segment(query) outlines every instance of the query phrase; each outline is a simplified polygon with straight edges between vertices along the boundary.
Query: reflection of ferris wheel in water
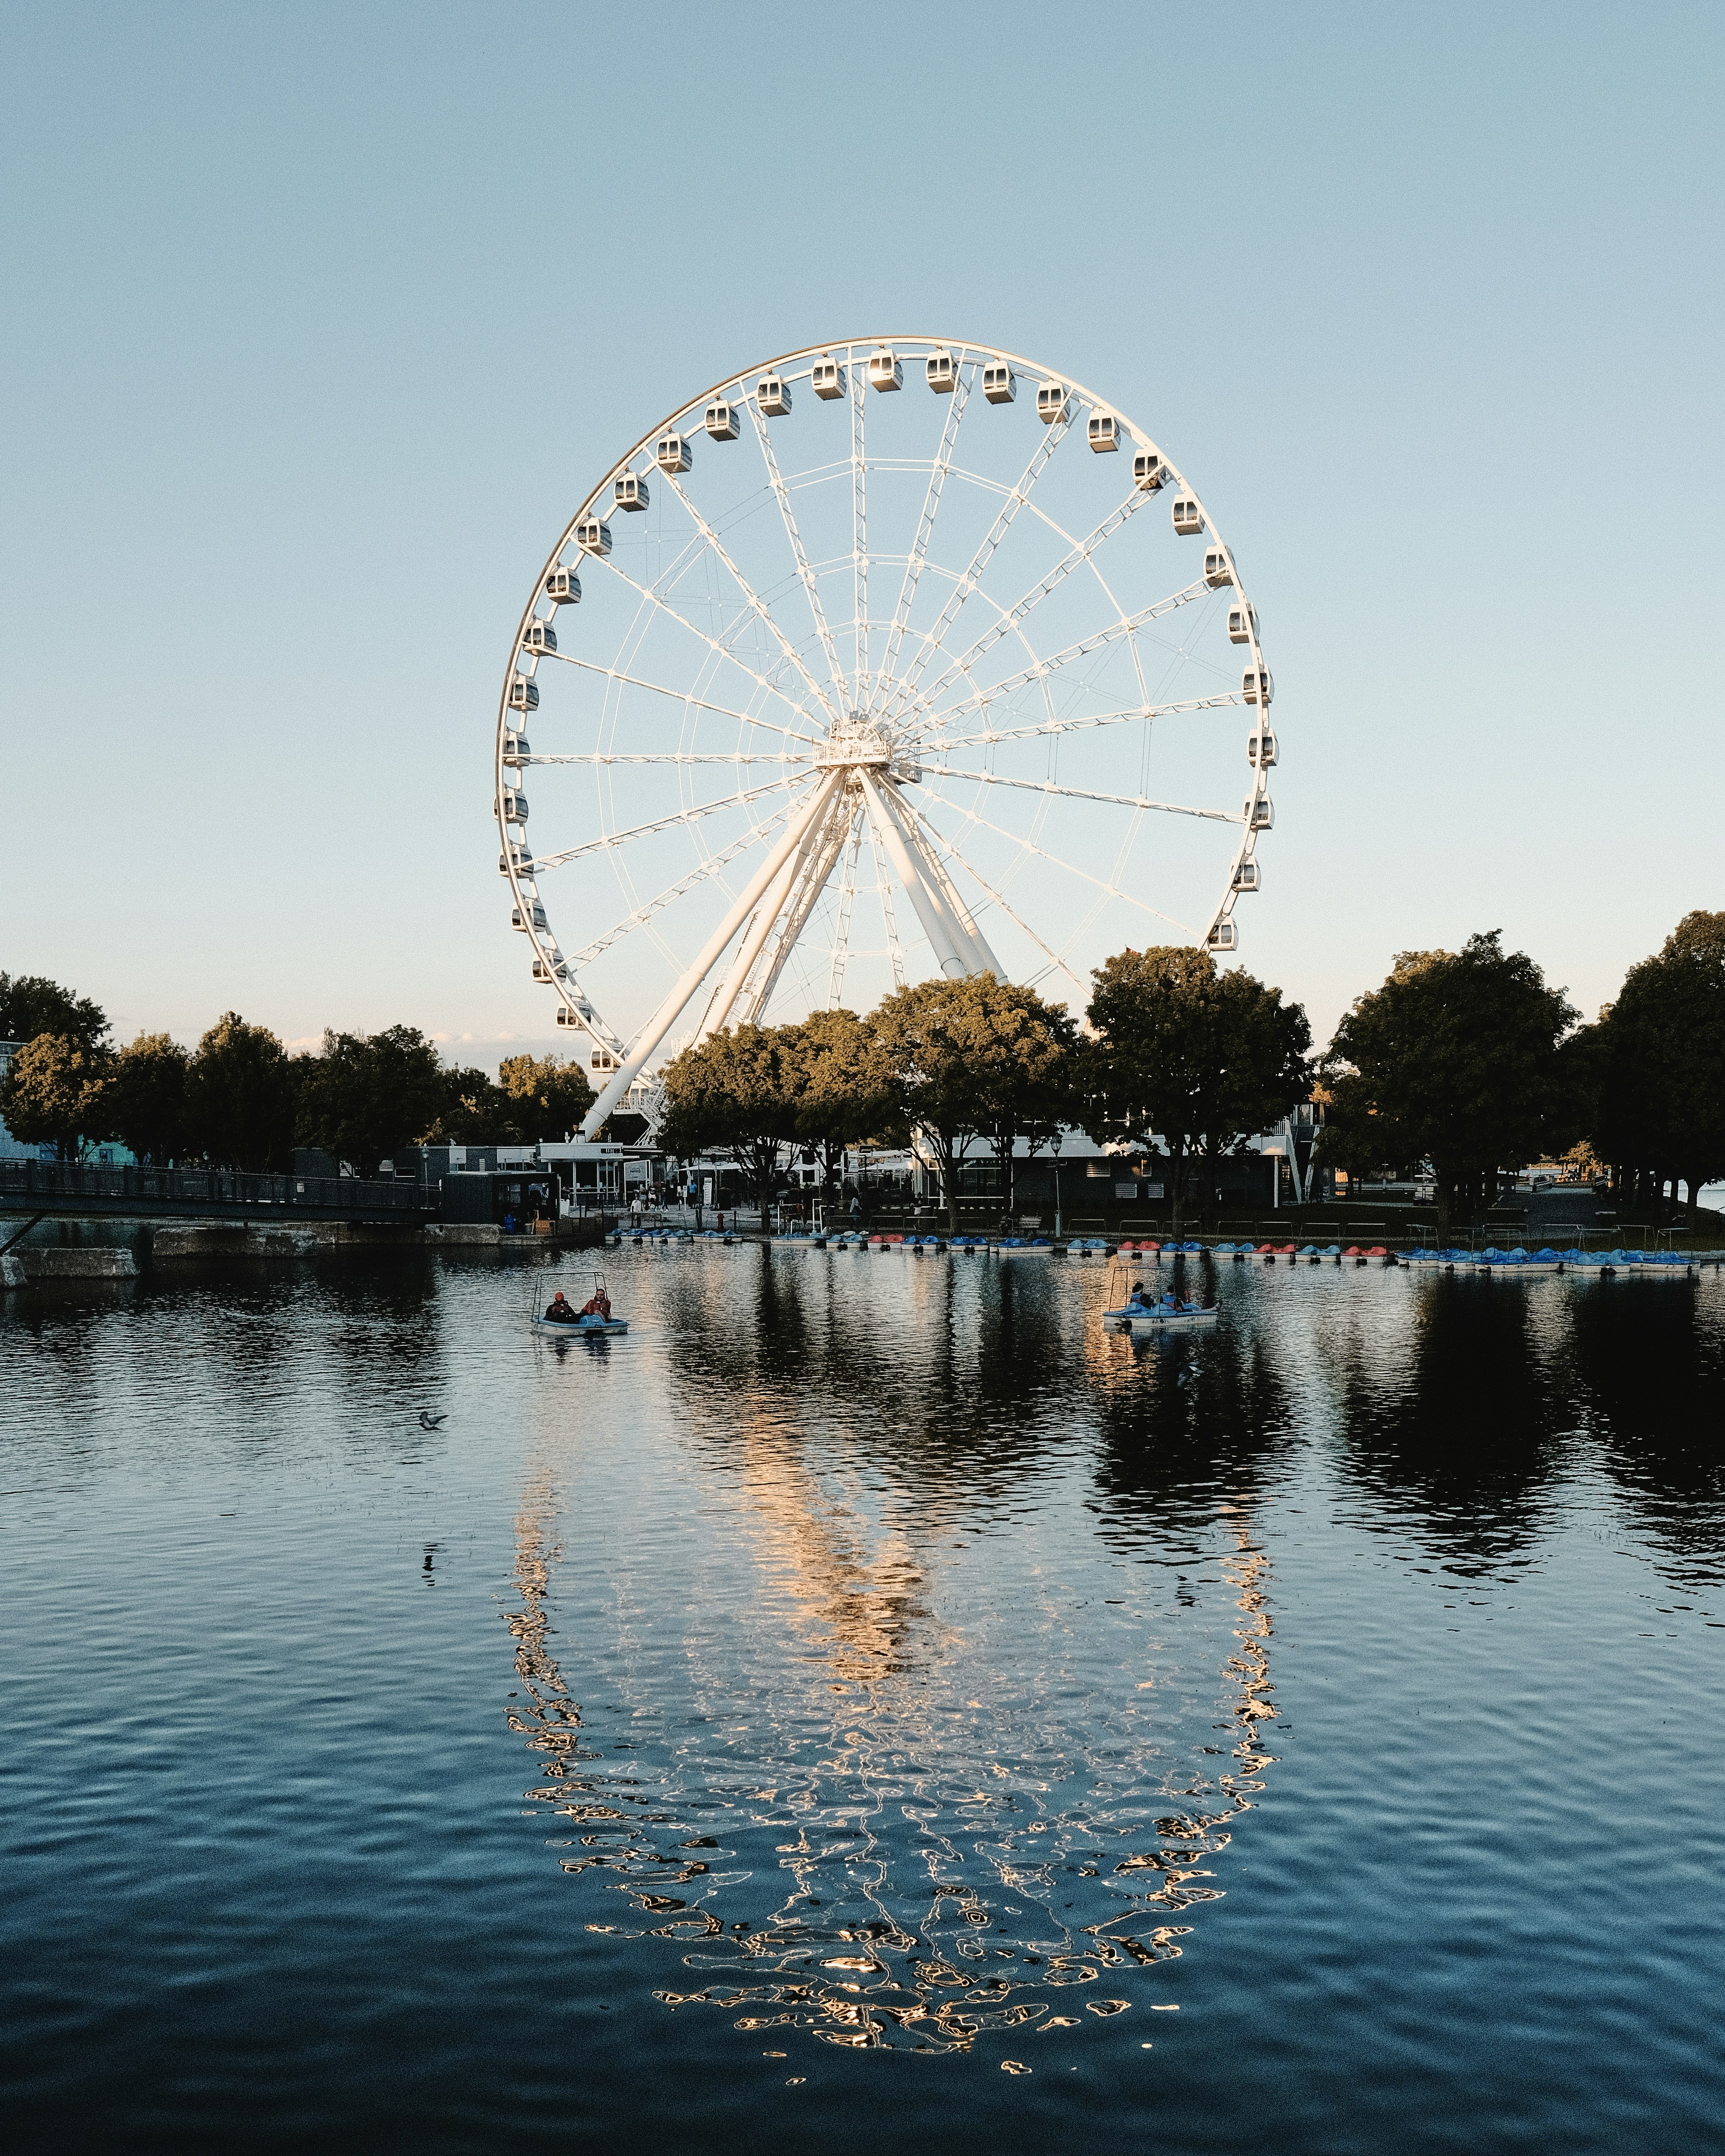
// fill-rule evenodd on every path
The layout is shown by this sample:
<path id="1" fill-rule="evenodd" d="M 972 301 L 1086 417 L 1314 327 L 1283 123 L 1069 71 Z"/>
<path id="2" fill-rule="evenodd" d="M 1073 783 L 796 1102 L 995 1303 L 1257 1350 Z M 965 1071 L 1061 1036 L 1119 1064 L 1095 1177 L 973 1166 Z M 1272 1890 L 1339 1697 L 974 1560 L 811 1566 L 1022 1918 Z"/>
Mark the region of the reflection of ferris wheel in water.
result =
<path id="1" fill-rule="evenodd" d="M 816 1005 L 868 1007 L 907 978 L 995 973 L 1082 1006 L 1088 968 L 1122 945 L 1184 941 L 1233 950 L 1236 897 L 1260 888 L 1255 836 L 1270 824 L 1270 679 L 1233 557 L 1190 487 L 1147 435 L 1084 389 L 1012 355 L 956 341 L 910 338 L 813 347 L 726 380 L 674 413 L 618 461 L 557 541 L 521 623 L 501 703 L 495 759 L 502 858 L 538 979 L 558 993 L 557 1024 L 586 1034 L 599 1094 L 583 1127 L 590 1136 L 638 1076 L 680 1045 L 732 1023 L 798 1017 Z M 1246 799 L 1234 806 L 1240 742 L 1224 714 L 1249 705 Z M 1158 495 L 1171 502 L 1171 522 L 1142 513 Z"/>

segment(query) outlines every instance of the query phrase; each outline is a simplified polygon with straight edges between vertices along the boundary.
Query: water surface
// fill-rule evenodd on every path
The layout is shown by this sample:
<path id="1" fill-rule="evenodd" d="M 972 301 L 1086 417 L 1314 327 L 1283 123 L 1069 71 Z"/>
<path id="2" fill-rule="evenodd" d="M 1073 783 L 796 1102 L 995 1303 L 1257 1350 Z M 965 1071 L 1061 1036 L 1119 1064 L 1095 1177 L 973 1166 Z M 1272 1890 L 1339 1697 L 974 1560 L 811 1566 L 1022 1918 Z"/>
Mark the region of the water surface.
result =
<path id="1" fill-rule="evenodd" d="M 1217 1330 L 1161 1346 L 1102 1333 L 1103 1270 L 1059 1261 L 918 1260 L 744 1247 L 609 1256 L 626 1340 L 547 1343 L 524 1321 L 552 1273 L 485 1257 L 349 1260 L 12 1295 L 0 1319 L 0 1589 L 4 1602 L 0 2076 L 32 2146 L 511 2148 L 534 2133 L 610 2147 L 1035 2148 L 1096 2130 L 1183 2150 L 1552 2150 L 1718 2145 L 1725 1786 L 1712 1727 L 1725 1650 L 1725 1282 L 1423 1280 L 1397 1271 L 1227 1268 Z"/>

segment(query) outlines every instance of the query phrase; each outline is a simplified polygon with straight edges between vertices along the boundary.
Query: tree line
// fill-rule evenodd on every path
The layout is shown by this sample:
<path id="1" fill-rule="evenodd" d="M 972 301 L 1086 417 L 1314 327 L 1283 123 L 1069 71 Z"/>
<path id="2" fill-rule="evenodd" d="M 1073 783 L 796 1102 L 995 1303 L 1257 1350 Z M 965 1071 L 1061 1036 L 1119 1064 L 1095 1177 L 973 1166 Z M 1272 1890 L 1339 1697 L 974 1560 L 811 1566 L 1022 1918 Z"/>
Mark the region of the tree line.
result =
<path id="1" fill-rule="evenodd" d="M 53 1144 L 60 1159 L 77 1160 L 89 1144 L 117 1139 L 141 1161 L 158 1166 L 202 1163 L 257 1172 L 285 1172 L 295 1146 L 320 1148 L 367 1175 L 403 1144 L 523 1143 L 562 1137 L 580 1122 L 594 1096 L 581 1069 L 555 1056 L 505 1058 L 495 1081 L 484 1070 L 449 1065 L 420 1030 L 401 1024 L 369 1035 L 326 1030 L 317 1052 L 291 1054 L 270 1029 L 227 1012 L 190 1050 L 163 1033 L 146 1033 L 116 1049 L 107 1017 L 95 1003 L 43 978 L 0 975 L 0 1037 L 23 1042 L 0 1087 L 0 1119 L 21 1142 Z"/>
<path id="2" fill-rule="evenodd" d="M 1589 1025 L 1526 953 L 1504 952 L 1498 931 L 1472 936 L 1461 950 L 1401 953 L 1383 985 L 1358 998 L 1338 1027 L 1319 1069 L 1326 1115 L 1317 1159 L 1362 1175 L 1430 1162 L 1442 1231 L 1454 1217 L 1478 1217 L 1496 1201 L 1503 1174 L 1538 1158 L 1568 1155 L 1584 1165 L 1609 1166 L 1620 1207 L 1674 1208 L 1679 1183 L 1686 1185 L 1689 1221 L 1695 1223 L 1702 1186 L 1725 1178 L 1725 911 L 1688 913 L 1658 952 L 1630 968 L 1618 997 Z"/>
<path id="3" fill-rule="evenodd" d="M 1309 1093 L 1310 1029 L 1304 1011 L 1245 973 L 1220 973 L 1207 951 L 1169 947 L 1120 953 L 1097 971 L 1083 1027 L 1060 1005 L 992 975 L 930 981 L 898 989 L 865 1017 L 844 1009 L 817 1014 L 798 1024 L 729 1028 L 685 1050 L 668 1065 L 660 1143 L 676 1157 L 720 1156 L 735 1162 L 756 1202 L 765 1204 L 778 1187 L 784 1152 L 797 1146 L 822 1151 L 831 1188 L 845 1147 L 916 1143 L 937 1173 L 952 1229 L 966 1159 L 994 1158 L 1006 1210 L 1014 1210 L 1018 1145 L 1033 1159 L 1075 1126 L 1100 1142 L 1167 1152 L 1177 1217 L 1195 1172 L 1214 1205 L 1221 1163 Z"/>
<path id="4" fill-rule="evenodd" d="M 938 1174 L 952 1226 L 964 1162 L 992 1153 L 1009 1211 L 1019 1143 L 1033 1158 L 1072 1127 L 1103 1145 L 1158 1155 L 1176 1224 L 1191 1203 L 1214 1214 L 1224 1164 L 1308 1097 L 1324 1111 L 1316 1162 L 1364 1177 L 1430 1166 L 1441 1228 L 1490 1209 L 1506 1176 L 1543 1156 L 1609 1164 L 1620 1204 L 1662 1205 L 1686 1183 L 1692 1220 L 1702 1185 L 1725 1178 L 1725 912 L 1695 911 L 1626 977 L 1619 997 L 1588 1025 L 1528 954 L 1504 950 L 1500 931 L 1473 935 L 1461 950 L 1403 952 L 1382 984 L 1358 998 L 1317 1057 L 1305 1011 L 1276 989 L 1187 945 L 1122 951 L 1096 970 L 1083 1017 L 992 975 L 901 988 L 867 1015 L 835 1009 L 788 1026 L 730 1028 L 685 1050 L 667 1065 L 659 1146 L 675 1158 L 728 1158 L 761 1204 L 772 1198 L 792 1148 L 817 1150 L 835 1188 L 845 1148 L 916 1143 Z M 498 1076 L 446 1065 L 425 1035 L 403 1024 L 372 1035 L 327 1032 L 317 1053 L 291 1055 L 268 1029 L 227 1013 L 191 1051 L 155 1033 L 116 1050 L 98 1006 L 48 981 L 0 975 L 0 1036 L 24 1041 L 0 1091 L 0 1117 L 24 1142 L 52 1142 L 69 1158 L 92 1138 L 118 1137 L 141 1159 L 283 1168 L 295 1144 L 317 1146 L 366 1170 L 406 1142 L 530 1142 L 573 1131 L 593 1098 L 582 1070 L 554 1057 L 506 1059 Z"/>

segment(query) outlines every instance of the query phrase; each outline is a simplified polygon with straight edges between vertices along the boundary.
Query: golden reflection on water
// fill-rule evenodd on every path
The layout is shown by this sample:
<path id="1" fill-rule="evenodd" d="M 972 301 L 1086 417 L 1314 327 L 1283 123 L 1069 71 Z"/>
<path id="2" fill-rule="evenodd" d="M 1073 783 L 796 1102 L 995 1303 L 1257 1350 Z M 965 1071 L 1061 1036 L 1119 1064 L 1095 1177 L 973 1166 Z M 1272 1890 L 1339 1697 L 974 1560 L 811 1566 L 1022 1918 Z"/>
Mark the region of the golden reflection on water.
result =
<path id="1" fill-rule="evenodd" d="M 1086 1757 L 1083 1725 L 1027 1732 L 986 1704 L 1001 1672 L 968 1662 L 963 1629 L 934 1616 L 929 1530 L 874 1521 L 811 1467 L 784 1432 L 746 1418 L 742 1493 L 755 1563 L 773 1581 L 773 1617 L 788 1616 L 799 1648 L 797 1721 L 824 1756 L 795 1759 L 796 1744 L 749 1762 L 767 1788 L 695 1768 L 694 1787 L 655 1774 L 648 1748 L 614 1761 L 583 1745 L 581 1714 L 551 1645 L 547 1604 L 560 1549 L 552 1523 L 559 1496 L 548 1465 L 532 1475 L 515 1524 L 517 1609 L 507 1610 L 519 1688 L 508 1721 L 544 1762 L 526 1797 L 567 1826 L 561 1869 L 623 1895 L 638 1925 L 589 1918 L 588 1931 L 666 1942 L 685 1974 L 654 1994 L 668 2007 L 716 2006 L 747 2035 L 799 2030 L 835 2046 L 963 2054 L 987 2031 L 1057 2034 L 1128 2011 L 1122 1979 L 1181 1954 L 1188 1912 L 1219 1896 L 1212 1866 L 1273 1762 L 1259 1738 L 1272 1717 L 1267 1563 L 1244 1502 L 1215 1506 L 1236 1622 L 1202 1732 L 1232 1731 L 1231 1753 L 1166 1723 L 1133 1736 L 1126 1756 Z M 1032 1734 L 1068 1763 L 1068 1787 L 1011 1763 Z M 1121 1676 L 1127 1713 L 1156 1721 L 1158 1676 Z M 1223 1770 L 1194 1771 L 1195 1750 L 1230 1761 Z"/>

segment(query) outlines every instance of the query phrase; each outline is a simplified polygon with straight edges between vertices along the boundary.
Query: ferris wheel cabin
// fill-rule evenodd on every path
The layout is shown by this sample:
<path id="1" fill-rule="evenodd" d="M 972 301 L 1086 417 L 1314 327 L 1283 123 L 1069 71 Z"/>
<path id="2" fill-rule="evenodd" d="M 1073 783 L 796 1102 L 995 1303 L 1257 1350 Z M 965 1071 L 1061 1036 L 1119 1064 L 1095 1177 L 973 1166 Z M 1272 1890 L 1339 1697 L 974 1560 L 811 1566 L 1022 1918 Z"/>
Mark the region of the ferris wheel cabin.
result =
<path id="1" fill-rule="evenodd" d="M 1231 952 L 1238 947 L 1238 938 L 1235 923 L 1230 920 L 1223 920 L 1214 924 L 1209 931 L 1207 938 L 1207 947 L 1213 951 Z"/>
<path id="2" fill-rule="evenodd" d="M 546 595 L 555 606 L 578 603 L 582 594 L 578 573 L 572 568 L 560 565 L 552 569 L 546 578 L 543 589 Z"/>
<path id="3" fill-rule="evenodd" d="M 509 686 L 508 706 L 512 710 L 526 712 L 535 711 L 538 708 L 539 696 L 536 683 L 531 679 L 518 675 L 512 678 Z"/>
<path id="4" fill-rule="evenodd" d="M 1273 827 L 1274 817 L 1272 803 L 1267 795 L 1259 795 L 1248 798 L 1243 805 L 1243 819 L 1252 830 L 1269 829 Z"/>
<path id="5" fill-rule="evenodd" d="M 522 633 L 521 649 L 531 654 L 536 655 L 556 653 L 558 647 L 554 629 L 547 623 L 535 619 L 527 624 Z"/>
<path id="6" fill-rule="evenodd" d="M 1106 413 L 1092 413 L 1089 417 L 1087 432 L 1089 445 L 1093 453 L 1116 453 L 1121 446 L 1122 428 L 1115 414 Z"/>
<path id="7" fill-rule="evenodd" d="M 952 393 L 957 382 L 957 364 L 949 352 L 941 351 L 930 355 L 926 364 L 927 378 L 930 389 L 937 393 Z"/>
<path id="8" fill-rule="evenodd" d="M 530 928 L 541 932 L 548 930 L 548 923 L 542 901 L 535 899 L 529 908 L 518 906 L 511 910 L 511 926 L 513 929 L 526 933 Z"/>
<path id="9" fill-rule="evenodd" d="M 757 384 L 757 401 L 762 415 L 772 418 L 788 415 L 792 409 L 792 400 L 788 385 L 778 374 L 768 374 L 761 377 Z"/>
<path id="10" fill-rule="evenodd" d="M 1135 451 L 1133 460 L 1133 477 L 1135 487 L 1148 494 L 1159 490 L 1167 480 L 1167 468 L 1158 452 L 1151 449 Z"/>
<path id="11" fill-rule="evenodd" d="M 870 386 L 879 393 L 897 392 L 902 386 L 902 366 L 891 347 L 882 347 L 873 354 L 869 363 L 869 377 Z"/>
<path id="12" fill-rule="evenodd" d="M 660 437 L 655 447 L 655 462 L 660 470 L 670 474 L 685 473 L 692 469 L 692 449 L 686 437 L 678 433 L 670 433 Z"/>
<path id="13" fill-rule="evenodd" d="M 1064 384 L 1055 382 L 1049 382 L 1038 386 L 1036 403 L 1037 416 L 1044 424 L 1051 424 L 1065 419 L 1067 411 L 1067 392 Z"/>
<path id="14" fill-rule="evenodd" d="M 502 819 L 506 823 L 524 825 L 528 819 L 528 802 L 524 793 L 506 788 L 501 795 Z"/>
<path id="15" fill-rule="evenodd" d="M 1236 893 L 1255 893 L 1262 888 L 1260 867 L 1255 859 L 1240 862 L 1235 870 L 1231 887 Z"/>
<path id="16" fill-rule="evenodd" d="M 993 404 L 1010 403 L 1015 400 L 1016 392 L 1015 378 L 1010 366 L 1003 362 L 986 362 L 983 371 L 983 384 L 985 398 Z"/>
<path id="17" fill-rule="evenodd" d="M 580 549 L 599 558 L 608 557 L 612 550 L 612 536 L 608 526 L 596 514 L 588 514 L 579 519 L 575 526 L 575 542 Z"/>
<path id="18" fill-rule="evenodd" d="M 738 439 L 740 432 L 740 418 L 737 408 L 723 400 L 716 400 L 706 406 L 704 422 L 706 433 L 714 440 L 728 441 Z"/>
<path id="19" fill-rule="evenodd" d="M 843 365 L 827 356 L 815 362 L 811 370 L 811 385 L 816 396 L 824 402 L 843 398 L 845 393 L 845 372 Z"/>
<path id="20" fill-rule="evenodd" d="M 1235 580 L 1230 563 L 1224 549 L 1213 548 L 1207 552 L 1204 559 L 1204 583 L 1211 588 L 1218 588 L 1231 585 Z"/>
<path id="21" fill-rule="evenodd" d="M 1198 536 L 1204 531 L 1204 518 L 1199 502 L 1189 497 L 1183 496 L 1176 499 L 1172 506 L 1172 519 L 1174 531 L 1180 536 Z"/>
<path id="22" fill-rule="evenodd" d="M 632 472 L 625 472 L 616 478 L 614 485 L 614 505 L 618 510 L 634 513 L 644 511 L 649 507 L 649 494 L 646 480 Z"/>
<path id="23" fill-rule="evenodd" d="M 1230 642 L 1238 644 L 1249 643 L 1256 628 L 1255 611 L 1249 607 L 1236 607 L 1230 610 L 1227 624 L 1227 633 Z"/>
<path id="24" fill-rule="evenodd" d="M 1249 762 L 1255 767 L 1267 769 L 1277 762 L 1277 751 L 1275 734 L 1268 728 L 1261 726 L 1249 737 L 1248 749 Z"/>
<path id="25" fill-rule="evenodd" d="M 1249 667 L 1242 675 L 1241 692 L 1246 704 L 1268 706 L 1273 696 L 1273 679 L 1267 670 Z"/>
<path id="26" fill-rule="evenodd" d="M 531 754 L 531 746 L 526 736 L 522 733 L 506 731 L 501 760 L 505 765 L 519 767 Z"/>

